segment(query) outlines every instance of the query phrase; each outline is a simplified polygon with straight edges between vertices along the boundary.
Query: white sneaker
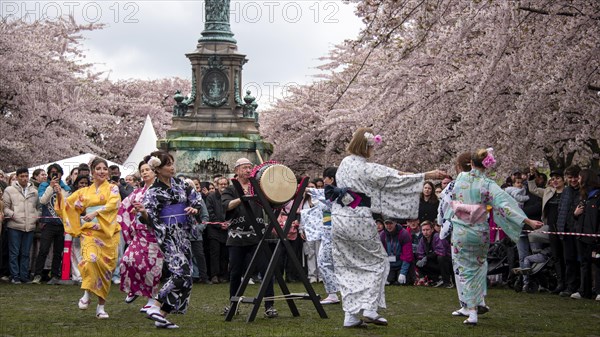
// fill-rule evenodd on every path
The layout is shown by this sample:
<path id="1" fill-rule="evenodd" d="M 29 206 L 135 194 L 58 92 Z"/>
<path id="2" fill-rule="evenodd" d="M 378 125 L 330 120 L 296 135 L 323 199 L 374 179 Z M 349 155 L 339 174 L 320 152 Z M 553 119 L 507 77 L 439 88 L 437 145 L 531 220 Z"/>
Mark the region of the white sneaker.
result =
<path id="1" fill-rule="evenodd" d="M 309 281 L 312 285 L 313 283 L 317 283 L 317 278 L 315 277 L 311 277 L 310 276 Z"/>
<path id="2" fill-rule="evenodd" d="M 600 301 L 600 295 L 599 293 L 595 299 L 596 301 Z"/>
<path id="3" fill-rule="evenodd" d="M 36 284 L 40 284 L 41 282 L 41 275 L 36 275 L 32 281 L 32 283 Z"/>
<path id="4" fill-rule="evenodd" d="M 576 293 L 571 294 L 570 298 L 575 299 L 580 299 L 582 298 L 579 292 L 574 292 Z"/>

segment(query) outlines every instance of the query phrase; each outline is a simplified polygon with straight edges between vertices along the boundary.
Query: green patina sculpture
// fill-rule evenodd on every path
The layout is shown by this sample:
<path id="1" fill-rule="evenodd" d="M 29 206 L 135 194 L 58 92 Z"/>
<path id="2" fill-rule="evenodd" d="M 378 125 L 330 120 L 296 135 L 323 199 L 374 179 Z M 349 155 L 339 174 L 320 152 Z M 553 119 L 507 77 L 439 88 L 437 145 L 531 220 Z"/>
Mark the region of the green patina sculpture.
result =
<path id="1" fill-rule="evenodd" d="M 230 17 L 229 13 L 230 5 L 230 0 L 205 0 L 205 29 L 201 34 L 202 36 L 199 40 L 199 42 L 221 42 L 238 43 L 233 37 L 234 35 L 230 28 Z"/>

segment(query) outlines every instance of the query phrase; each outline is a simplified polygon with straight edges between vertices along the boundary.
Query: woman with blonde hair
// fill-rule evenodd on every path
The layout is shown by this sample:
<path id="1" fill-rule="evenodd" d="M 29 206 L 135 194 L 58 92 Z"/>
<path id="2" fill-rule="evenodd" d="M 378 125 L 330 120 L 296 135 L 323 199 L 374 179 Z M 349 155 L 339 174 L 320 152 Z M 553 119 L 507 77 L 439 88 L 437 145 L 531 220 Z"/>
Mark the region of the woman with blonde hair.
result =
<path id="1" fill-rule="evenodd" d="M 373 213 L 382 214 L 386 217 L 399 218 L 417 218 L 420 196 L 425 179 L 442 179 L 446 174 L 438 170 L 417 174 L 400 175 L 397 170 L 381 165 L 368 162 L 376 146 L 381 145 L 382 137 L 374 134 L 371 128 L 360 128 L 355 132 L 347 150 L 350 155 L 344 158 L 338 168 L 335 178 L 338 187 L 329 186 L 325 193 L 333 202 L 331 213 L 334 270 L 340 287 L 345 314 L 344 327 L 364 327 L 366 323 L 381 325 L 387 325 L 387 320 L 378 314 L 377 309 L 386 307 L 384 290 L 389 267 L 388 255 L 381 243 Z M 363 320 L 357 316 L 362 312 Z"/>
<path id="2" fill-rule="evenodd" d="M 93 178 L 93 185 L 78 190 L 65 199 L 59 192 L 55 206 L 63 221 L 65 232 L 74 237 L 80 237 L 81 245 L 82 260 L 79 264 L 82 280 L 81 288 L 84 289 L 84 294 L 78 303 L 79 308 L 83 310 L 87 309 L 90 303 L 90 293 L 97 295 L 99 301 L 96 311 L 96 318 L 105 319 L 109 317 L 104 308 L 111 284 L 111 276 L 116 267 L 118 254 L 117 249 L 120 239 L 119 233 L 121 229 L 117 221 L 117 214 L 120 203 L 119 188 L 108 181 L 109 173 L 107 161 L 96 157 L 90 164 Z M 86 214 L 80 219 L 80 214 Z"/>

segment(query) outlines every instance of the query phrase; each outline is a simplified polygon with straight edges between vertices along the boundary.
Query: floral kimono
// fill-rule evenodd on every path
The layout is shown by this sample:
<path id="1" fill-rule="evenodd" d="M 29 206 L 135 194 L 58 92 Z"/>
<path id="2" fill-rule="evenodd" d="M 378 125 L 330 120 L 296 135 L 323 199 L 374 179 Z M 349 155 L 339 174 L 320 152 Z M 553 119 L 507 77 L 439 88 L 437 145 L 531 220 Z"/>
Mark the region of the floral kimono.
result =
<path id="1" fill-rule="evenodd" d="M 162 273 L 162 267 L 164 258 L 156 239 L 153 229 L 138 221 L 137 215 L 132 202 L 142 202 L 147 188 L 140 188 L 131 193 L 128 197 L 124 199 L 119 210 L 117 220 L 121 226 L 123 237 L 127 246 L 124 252 L 120 263 L 121 277 L 120 290 L 126 293 L 150 298 L 158 295 L 159 284 Z"/>
<path id="2" fill-rule="evenodd" d="M 452 258 L 458 294 L 461 307 L 473 308 L 484 303 L 484 297 L 486 293 L 487 257 L 490 239 L 490 227 L 488 221 L 488 206 L 490 206 L 495 222 L 513 241 L 517 241 L 526 217 L 514 199 L 504 191 L 492 180 L 488 178 L 480 170 L 474 169 L 472 171 L 460 173 L 455 181 L 451 194 L 451 204 L 444 213 L 444 219 L 452 222 Z"/>
<path id="3" fill-rule="evenodd" d="M 148 223 L 154 230 L 155 236 L 164 256 L 170 275 L 168 280 L 159 291 L 157 300 L 162 303 L 161 309 L 169 313 L 186 313 L 192 286 L 191 244 L 189 237 L 198 238 L 196 217 L 186 215 L 184 209 L 189 206 L 200 210 L 201 197 L 195 190 L 182 180 L 175 178 L 171 178 L 171 187 L 157 179 L 151 187 L 145 192 L 143 204 L 148 214 Z"/>
<path id="4" fill-rule="evenodd" d="M 116 267 L 118 256 L 117 248 L 120 240 L 120 226 L 117 221 L 117 215 L 120 202 L 119 188 L 105 180 L 97 189 L 95 184 L 78 190 L 66 198 L 59 198 L 55 205 L 56 210 L 63 220 L 65 232 L 74 237 L 80 237 L 82 259 L 78 266 L 82 279 L 81 288 L 89 291 L 106 300 L 110 288 L 112 274 Z M 83 213 L 98 212 L 98 216 L 89 222 L 84 222 L 79 216 Z"/>
<path id="5" fill-rule="evenodd" d="M 337 171 L 336 177 L 337 187 L 341 189 L 347 188 L 356 193 L 361 193 L 370 198 L 370 207 L 360 204 L 353 208 L 351 204 L 343 207 L 338 201 L 333 203 L 331 213 L 334 268 L 342 295 L 344 312 L 357 315 L 362 309 L 376 311 L 379 307 L 386 308 L 384 289 L 389 269 L 387 254 L 381 242 L 372 213 L 382 213 L 389 217 L 402 218 L 417 218 L 419 199 L 424 181 L 424 174 L 406 175 L 399 175 L 398 171 L 375 163 L 370 163 L 363 157 L 352 155 L 343 159 Z"/>

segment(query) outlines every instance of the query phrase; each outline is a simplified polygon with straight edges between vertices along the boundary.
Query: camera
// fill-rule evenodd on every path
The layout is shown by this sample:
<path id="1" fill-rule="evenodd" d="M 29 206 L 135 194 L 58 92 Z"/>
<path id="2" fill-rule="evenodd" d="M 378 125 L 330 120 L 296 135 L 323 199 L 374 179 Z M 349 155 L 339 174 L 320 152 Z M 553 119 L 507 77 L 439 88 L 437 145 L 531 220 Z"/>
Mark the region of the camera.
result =
<path id="1" fill-rule="evenodd" d="M 54 172 L 53 171 L 50 175 L 50 179 L 53 180 L 57 178 L 58 178 L 58 173 Z"/>

